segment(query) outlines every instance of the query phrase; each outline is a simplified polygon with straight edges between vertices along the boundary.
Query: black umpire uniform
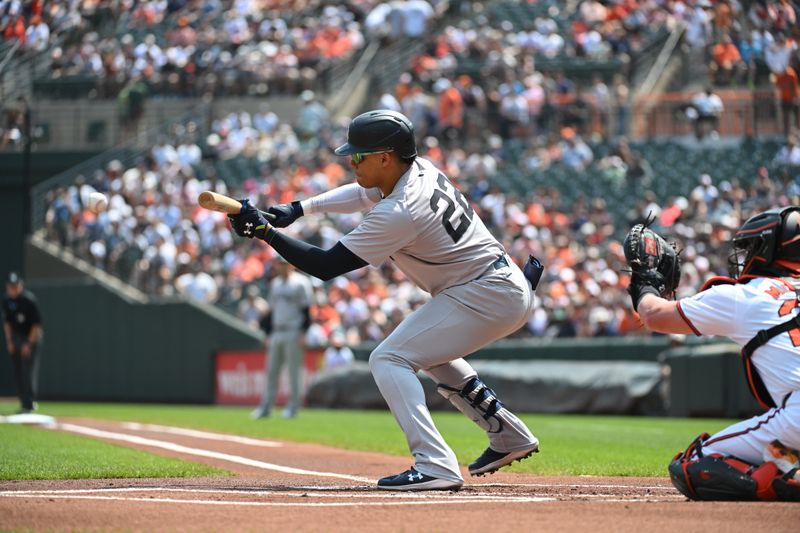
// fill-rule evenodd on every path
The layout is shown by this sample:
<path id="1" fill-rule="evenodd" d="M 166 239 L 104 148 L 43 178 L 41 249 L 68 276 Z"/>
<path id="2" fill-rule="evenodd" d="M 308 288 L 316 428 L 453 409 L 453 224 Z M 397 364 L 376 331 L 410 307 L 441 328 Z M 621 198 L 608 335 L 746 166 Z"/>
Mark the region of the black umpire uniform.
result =
<path id="1" fill-rule="evenodd" d="M 37 369 L 37 349 L 41 334 L 41 318 L 37 303 L 31 293 L 23 291 L 23 283 L 21 277 L 16 273 L 12 272 L 7 279 L 6 288 L 6 296 L 2 305 L 3 325 L 6 341 L 6 346 L 11 356 L 14 370 L 17 389 L 21 404 L 21 413 L 28 413 L 35 410 L 35 404 Z"/>

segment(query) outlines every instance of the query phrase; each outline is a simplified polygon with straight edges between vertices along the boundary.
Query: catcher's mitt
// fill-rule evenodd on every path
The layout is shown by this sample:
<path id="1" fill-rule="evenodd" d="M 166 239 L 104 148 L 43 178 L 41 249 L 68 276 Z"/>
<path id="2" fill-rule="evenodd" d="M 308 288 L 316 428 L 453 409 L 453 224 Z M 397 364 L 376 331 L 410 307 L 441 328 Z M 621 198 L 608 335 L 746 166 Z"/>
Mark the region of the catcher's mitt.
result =
<path id="1" fill-rule="evenodd" d="M 648 227 L 652 220 L 644 224 L 638 224 L 633 227 L 625 238 L 623 245 L 626 260 L 631 269 L 631 279 L 628 291 L 631 297 L 634 310 L 638 310 L 638 302 L 645 293 L 653 293 L 667 299 L 672 299 L 680 280 L 680 259 L 675 243 L 669 243 L 654 231 Z"/>

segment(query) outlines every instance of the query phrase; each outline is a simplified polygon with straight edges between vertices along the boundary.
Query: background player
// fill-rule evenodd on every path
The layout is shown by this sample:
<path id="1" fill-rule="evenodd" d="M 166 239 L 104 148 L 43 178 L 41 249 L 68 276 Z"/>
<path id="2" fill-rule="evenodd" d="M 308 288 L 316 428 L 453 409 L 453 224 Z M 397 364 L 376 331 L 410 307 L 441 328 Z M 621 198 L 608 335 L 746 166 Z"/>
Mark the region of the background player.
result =
<path id="1" fill-rule="evenodd" d="M 648 257 L 630 257 L 627 246 L 636 227 L 626 240 L 626 255 L 633 270 L 630 292 L 634 306 L 646 327 L 657 332 L 724 336 L 743 347 L 742 355 L 750 387 L 759 402 L 768 410 L 763 414 L 733 425 L 710 437 L 706 433 L 697 438 L 686 451 L 676 456 L 669 468 L 673 484 L 689 498 L 708 500 L 800 500 L 800 477 L 797 473 L 800 441 L 800 284 L 800 205 L 766 211 L 748 219 L 733 237 L 734 253 L 731 257 L 731 278 L 712 278 L 696 296 L 672 302 L 662 297 L 670 288 L 664 289 L 656 272 L 642 268 L 642 264 L 661 265 L 664 259 L 658 252 L 667 244 L 650 230 L 645 231 L 641 248 L 649 250 Z"/>
<path id="2" fill-rule="evenodd" d="M 35 299 L 29 291 L 24 291 L 23 280 L 17 273 L 11 272 L 8 277 L 6 284 L 6 297 L 2 304 L 3 324 L 7 348 L 12 360 L 17 390 L 21 405 L 20 413 L 32 413 L 35 409 L 36 387 L 38 365 L 37 354 L 41 333 L 41 316 Z"/>
<path id="3" fill-rule="evenodd" d="M 349 157 L 358 184 L 348 184 L 312 198 L 270 208 L 275 226 L 284 227 L 306 213 L 348 213 L 369 209 L 361 224 L 327 251 L 283 235 L 270 226 L 258 210 L 246 203 L 239 215 L 230 218 L 238 235 L 262 238 L 298 269 L 325 280 L 368 265 L 379 266 L 388 258 L 415 283 L 432 295 L 432 299 L 406 318 L 371 354 L 369 364 L 379 389 L 404 432 L 416 463 L 407 471 L 378 480 L 378 488 L 396 490 L 459 489 L 463 481 L 455 455 L 436 428 L 425 403 L 424 391 L 415 373 L 422 369 L 438 383 L 438 391 L 488 433 L 490 447 L 468 467 L 472 475 L 489 473 L 538 451 L 538 441 L 523 423 L 504 406 L 462 357 L 521 328 L 533 311 L 535 281 L 529 282 L 448 178 L 425 159 L 417 157 L 413 125 L 403 114 L 386 110 L 374 110 L 355 117 L 349 126 L 347 143 L 336 149 L 335 154 Z"/>
<path id="4" fill-rule="evenodd" d="M 260 405 L 251 414 L 251 418 L 257 419 L 269 416 L 274 405 L 278 389 L 280 375 L 283 367 L 287 366 L 289 381 L 289 398 L 283 413 L 283 418 L 294 418 L 297 414 L 300 404 L 301 375 L 305 345 L 305 333 L 310 325 L 310 308 L 312 297 L 311 283 L 306 276 L 297 272 L 283 258 L 278 257 L 273 263 L 277 275 L 270 281 L 268 298 L 270 305 L 270 312 L 262 319 L 262 327 L 267 336 L 267 367 L 265 385 Z"/>

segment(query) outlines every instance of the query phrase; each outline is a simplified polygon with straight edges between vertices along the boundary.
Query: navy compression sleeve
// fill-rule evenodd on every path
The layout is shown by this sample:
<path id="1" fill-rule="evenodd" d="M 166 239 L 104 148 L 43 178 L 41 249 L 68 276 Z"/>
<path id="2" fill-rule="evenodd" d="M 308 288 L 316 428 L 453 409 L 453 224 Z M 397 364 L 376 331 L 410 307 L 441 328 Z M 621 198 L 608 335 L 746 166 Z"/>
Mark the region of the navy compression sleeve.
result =
<path id="1" fill-rule="evenodd" d="M 305 273 L 326 281 L 345 273 L 367 266 L 368 263 L 353 253 L 340 243 L 327 250 L 322 249 L 304 242 L 279 233 L 274 228 L 270 228 L 263 239 L 290 263 Z"/>

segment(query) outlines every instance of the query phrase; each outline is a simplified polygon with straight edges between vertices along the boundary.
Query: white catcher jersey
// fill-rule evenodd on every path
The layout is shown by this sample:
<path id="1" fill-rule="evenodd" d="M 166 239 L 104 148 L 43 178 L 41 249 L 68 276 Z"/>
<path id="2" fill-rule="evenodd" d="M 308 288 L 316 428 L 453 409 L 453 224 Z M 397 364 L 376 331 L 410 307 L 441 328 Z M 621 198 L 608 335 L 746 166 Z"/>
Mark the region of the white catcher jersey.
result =
<path id="1" fill-rule="evenodd" d="M 355 254 L 375 267 L 390 257 L 405 275 L 423 289 L 435 296 L 444 289 L 476 279 L 490 267 L 492 263 L 505 254 L 503 247 L 490 233 L 460 192 L 438 168 L 425 158 L 417 158 L 410 168 L 400 179 L 391 193 L 375 205 L 353 231 L 342 238 L 340 242 Z"/>
<path id="2" fill-rule="evenodd" d="M 796 293 L 791 286 L 779 279 L 757 278 L 746 283 L 717 285 L 688 298 L 681 299 L 678 303 L 679 310 L 696 335 L 724 335 L 742 347 L 761 330 L 786 322 L 798 313 Z M 800 329 L 794 329 L 774 337 L 766 344 L 756 349 L 752 356 L 752 362 L 774 401 L 779 404 L 788 393 L 800 390 Z"/>

